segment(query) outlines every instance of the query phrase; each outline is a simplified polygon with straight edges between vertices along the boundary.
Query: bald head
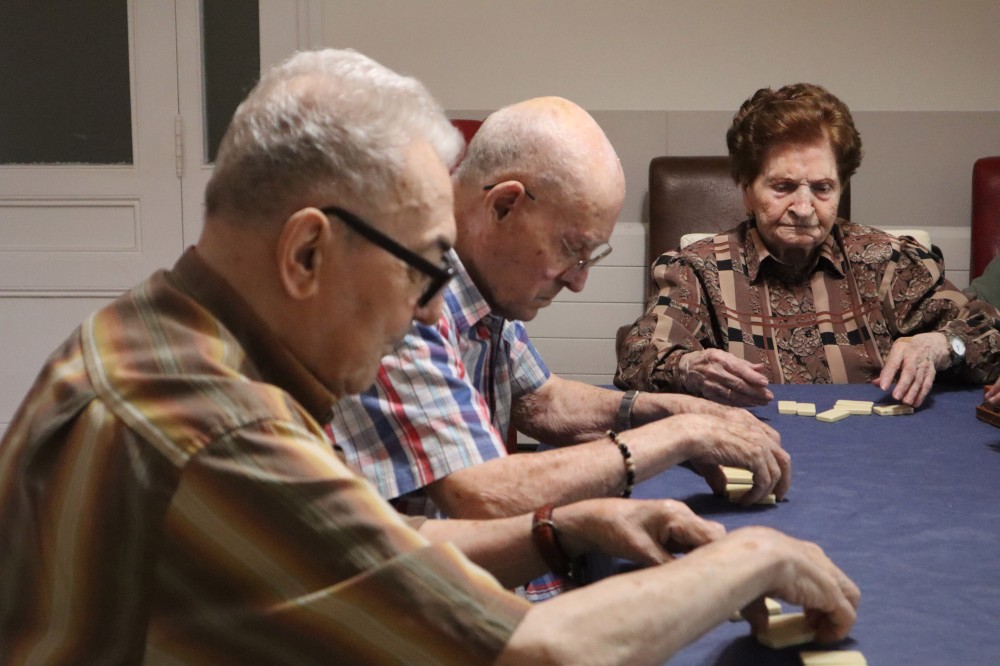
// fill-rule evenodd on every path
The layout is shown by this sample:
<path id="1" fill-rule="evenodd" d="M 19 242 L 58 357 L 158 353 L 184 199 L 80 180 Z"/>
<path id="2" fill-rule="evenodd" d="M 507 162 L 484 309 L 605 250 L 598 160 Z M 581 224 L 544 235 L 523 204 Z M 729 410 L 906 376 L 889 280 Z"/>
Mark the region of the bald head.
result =
<path id="1" fill-rule="evenodd" d="M 598 123 L 584 110 L 570 101 L 556 97 L 542 97 L 505 107 L 488 117 L 472 139 L 466 155 L 453 176 L 457 230 L 456 249 L 471 278 L 494 311 L 510 319 L 531 320 L 540 308 L 547 307 L 562 289 L 583 290 L 592 258 L 606 256 L 610 238 L 624 200 L 625 180 L 617 155 Z"/>
<path id="2" fill-rule="evenodd" d="M 530 190 L 578 200 L 583 196 L 604 201 L 623 196 L 624 178 L 617 155 L 600 126 L 586 111 L 571 101 L 557 97 L 539 97 L 502 108 L 488 117 L 471 141 L 465 158 L 455 174 L 456 184 L 464 185 L 488 184 L 510 179 L 522 181 Z"/>

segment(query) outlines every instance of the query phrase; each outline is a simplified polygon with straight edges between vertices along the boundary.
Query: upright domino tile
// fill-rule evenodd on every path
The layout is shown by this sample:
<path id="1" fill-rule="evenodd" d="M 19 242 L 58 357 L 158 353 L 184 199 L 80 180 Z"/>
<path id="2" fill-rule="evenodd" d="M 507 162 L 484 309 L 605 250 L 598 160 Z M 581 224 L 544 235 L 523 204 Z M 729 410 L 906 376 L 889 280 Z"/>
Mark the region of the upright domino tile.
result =
<path id="1" fill-rule="evenodd" d="M 781 615 L 782 611 L 782 606 L 778 601 L 769 597 L 764 597 L 765 606 L 769 616 Z M 741 613 L 738 609 L 729 617 L 730 621 L 735 622 L 743 620 Z"/>
<path id="2" fill-rule="evenodd" d="M 768 629 L 756 636 L 757 641 L 768 647 L 776 649 L 807 643 L 814 640 L 816 632 L 808 623 L 803 612 L 775 616 L 770 618 Z"/>
<path id="3" fill-rule="evenodd" d="M 873 411 L 876 415 L 885 416 L 910 415 L 914 413 L 913 407 L 901 404 L 895 404 L 891 405 L 881 405 L 873 407 Z"/>
<path id="4" fill-rule="evenodd" d="M 800 653 L 800 658 L 802 662 L 803 666 L 867 666 L 867 660 L 861 652 L 856 650 L 831 650 L 827 651 L 804 651 Z"/>
<path id="5" fill-rule="evenodd" d="M 738 484 L 733 484 L 729 483 L 726 487 L 727 498 L 732 502 L 738 502 L 746 493 L 752 489 L 752 485 Z M 771 505 L 776 504 L 776 495 L 773 493 L 769 493 L 762 498 L 757 500 L 754 504 L 761 505 Z"/>
<path id="6" fill-rule="evenodd" d="M 816 408 L 815 403 L 797 403 L 797 407 L 796 414 L 800 416 L 816 416 Z"/>
<path id="7" fill-rule="evenodd" d="M 750 470 L 728 466 L 722 466 L 722 470 L 726 478 L 727 484 L 736 485 L 753 485 L 753 474 Z"/>

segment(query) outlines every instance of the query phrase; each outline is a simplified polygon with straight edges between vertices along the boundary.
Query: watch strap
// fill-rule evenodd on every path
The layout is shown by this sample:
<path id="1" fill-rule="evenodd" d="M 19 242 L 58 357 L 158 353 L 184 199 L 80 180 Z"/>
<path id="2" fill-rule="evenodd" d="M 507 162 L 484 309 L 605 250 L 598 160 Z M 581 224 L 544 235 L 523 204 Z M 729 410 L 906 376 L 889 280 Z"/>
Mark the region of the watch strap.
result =
<path id="1" fill-rule="evenodd" d="M 615 417 L 614 430 L 618 433 L 632 428 L 632 421 L 631 417 L 634 404 L 639 392 L 638 390 L 629 390 L 624 393 L 620 403 Z"/>

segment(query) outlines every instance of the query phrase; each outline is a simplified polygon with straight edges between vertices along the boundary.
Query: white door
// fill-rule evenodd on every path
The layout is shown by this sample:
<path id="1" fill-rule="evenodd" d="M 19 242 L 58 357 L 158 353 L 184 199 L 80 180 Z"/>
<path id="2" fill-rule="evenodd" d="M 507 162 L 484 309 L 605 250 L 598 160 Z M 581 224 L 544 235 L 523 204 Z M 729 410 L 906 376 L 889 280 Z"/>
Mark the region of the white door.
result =
<path id="1" fill-rule="evenodd" d="M 200 230 L 202 193 L 211 168 L 207 146 L 201 41 L 203 9 L 201 0 L 42 1 L 0 0 L 0 211 L 0 436 L 47 356 L 87 314 L 161 267 L 169 267 Z M 312 45 L 309 21 L 319 13 L 317 0 L 260 0 L 259 34 L 245 37 L 257 41 L 261 65 L 268 65 L 292 51 Z"/>
<path id="2" fill-rule="evenodd" d="M 171 264 L 181 248 L 180 219 L 180 184 L 175 171 L 174 126 L 177 108 L 175 20 L 173 2 L 132 0 L 96 17 L 82 9 L 67 17 L 75 3 L 66 3 L 63 11 L 51 12 L 52 2 L 11 2 L 3 23 L 12 15 L 38 14 L 24 20 L 24 30 L 39 29 L 22 43 L 35 45 L 14 68 L 21 72 L 17 89 L 4 89 L 1 103 L 12 120 L 0 126 L 8 150 L 0 150 L 0 288 L 5 296 L 114 294 L 127 288 L 158 267 Z M 88 54 L 72 48 L 91 40 L 102 45 Z M 58 43 L 65 49 L 54 58 L 47 57 Z M 65 34 L 76 34 L 80 41 L 66 44 Z M 49 107 L 59 107 L 63 113 L 48 115 Z M 16 142 L 10 136 L 28 137 Z M 52 135 L 53 143 L 41 145 Z"/>

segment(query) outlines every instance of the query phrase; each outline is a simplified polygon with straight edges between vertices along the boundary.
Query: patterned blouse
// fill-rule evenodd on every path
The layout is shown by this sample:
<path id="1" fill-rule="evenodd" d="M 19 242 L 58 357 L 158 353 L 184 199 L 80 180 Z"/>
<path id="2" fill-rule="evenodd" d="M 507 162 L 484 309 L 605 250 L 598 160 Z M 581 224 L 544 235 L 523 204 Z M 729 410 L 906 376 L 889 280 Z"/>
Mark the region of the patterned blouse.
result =
<path id="1" fill-rule="evenodd" d="M 961 337 L 967 346 L 965 363 L 946 373 L 969 382 L 992 382 L 1000 371 L 1000 313 L 987 303 L 970 298 L 945 279 L 943 262 L 909 237 L 898 238 L 876 229 L 839 220 L 819 249 L 815 263 L 805 272 L 793 273 L 768 252 L 752 219 L 731 230 L 659 257 L 651 270 L 659 292 L 627 333 L 619 349 L 616 386 L 654 391 L 683 391 L 678 364 L 684 353 L 716 347 L 754 363 L 763 363 L 770 383 L 865 383 L 878 376 L 895 338 L 939 330 Z"/>

